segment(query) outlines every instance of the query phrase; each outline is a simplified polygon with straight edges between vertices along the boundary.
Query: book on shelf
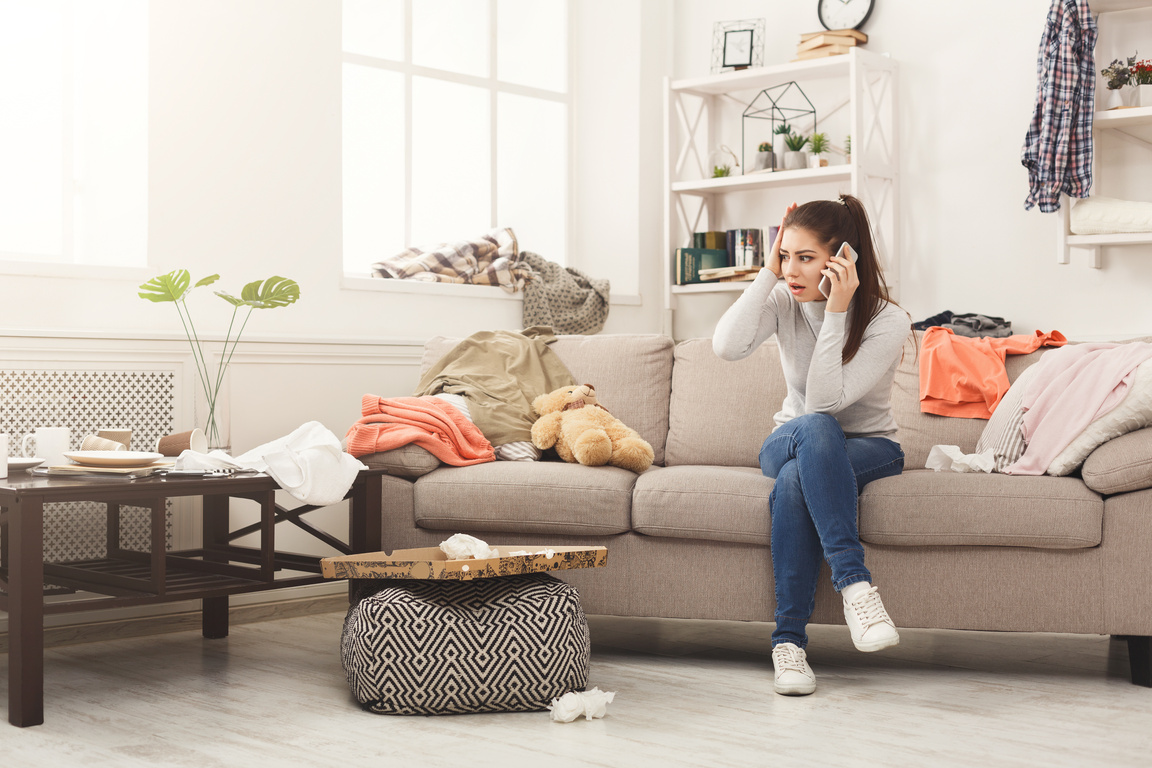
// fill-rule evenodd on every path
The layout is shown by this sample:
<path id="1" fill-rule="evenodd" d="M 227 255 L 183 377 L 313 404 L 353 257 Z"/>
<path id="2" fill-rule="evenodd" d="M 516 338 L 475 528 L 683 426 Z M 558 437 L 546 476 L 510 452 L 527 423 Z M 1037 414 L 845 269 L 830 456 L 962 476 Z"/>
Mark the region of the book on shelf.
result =
<path id="1" fill-rule="evenodd" d="M 700 249 L 722 249 L 726 248 L 726 233 L 723 231 L 707 231 L 693 233 L 693 247 Z"/>
<path id="2" fill-rule="evenodd" d="M 858 41 L 856 37 L 845 35 L 828 33 L 826 34 L 819 34 L 802 41 L 797 48 L 798 53 L 830 45 L 835 45 L 852 47 L 857 45 Z"/>
<path id="3" fill-rule="evenodd" d="M 801 61 L 819 58 L 846 54 L 851 50 L 851 46 L 839 45 L 828 45 L 810 50 L 799 52 L 793 61 Z"/>
<path id="4" fill-rule="evenodd" d="M 828 36 L 850 37 L 861 44 L 869 42 L 867 34 L 859 30 L 853 29 L 841 29 L 839 30 L 823 30 L 801 34 L 801 41 L 802 43 L 817 37 Z"/>
<path id="5" fill-rule="evenodd" d="M 761 229 L 736 228 L 727 231 L 727 248 L 729 252 L 729 265 L 738 267 L 763 266 L 763 234 Z"/>
<path id="6" fill-rule="evenodd" d="M 701 282 L 700 271 L 728 268 L 728 250 L 721 249 L 679 248 L 676 252 L 675 263 L 675 285 L 685 285 Z"/>
<path id="7" fill-rule="evenodd" d="M 756 274 L 760 271 L 761 267 L 743 266 L 732 266 L 720 268 L 704 270 L 700 272 L 700 280 L 707 282 L 724 282 L 738 280 L 751 280 L 755 278 Z"/>

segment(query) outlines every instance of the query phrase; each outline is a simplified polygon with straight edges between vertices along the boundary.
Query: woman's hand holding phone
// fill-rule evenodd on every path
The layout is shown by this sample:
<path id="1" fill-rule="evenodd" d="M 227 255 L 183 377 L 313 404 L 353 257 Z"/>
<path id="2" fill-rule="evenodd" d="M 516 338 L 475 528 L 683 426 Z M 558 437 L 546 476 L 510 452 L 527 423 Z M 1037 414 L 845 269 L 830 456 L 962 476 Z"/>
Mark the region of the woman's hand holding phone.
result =
<path id="1" fill-rule="evenodd" d="M 792 203 L 787 209 L 781 221 L 781 225 L 778 231 L 770 250 L 765 266 L 779 279 L 782 277 L 782 271 L 780 259 L 780 246 L 784 229 L 783 223 L 789 213 L 797 208 L 797 203 Z"/>
<path id="2" fill-rule="evenodd" d="M 828 297 L 826 311 L 837 313 L 847 311 L 851 299 L 860 284 L 856 268 L 857 254 L 846 241 L 829 260 L 821 272 L 824 276 L 818 288 Z"/>

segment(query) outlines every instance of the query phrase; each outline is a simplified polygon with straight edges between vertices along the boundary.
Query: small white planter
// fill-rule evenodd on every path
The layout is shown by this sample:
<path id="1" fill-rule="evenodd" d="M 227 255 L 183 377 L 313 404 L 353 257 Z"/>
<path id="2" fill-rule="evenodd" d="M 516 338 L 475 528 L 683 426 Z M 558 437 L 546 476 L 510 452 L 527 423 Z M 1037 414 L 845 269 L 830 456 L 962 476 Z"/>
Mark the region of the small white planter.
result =
<path id="1" fill-rule="evenodd" d="M 797 170 L 807 168 L 807 161 L 808 153 L 804 151 L 786 151 L 784 154 L 784 170 Z"/>
<path id="2" fill-rule="evenodd" d="M 767 151 L 759 152 L 759 150 L 756 154 L 755 162 L 753 170 L 773 170 L 773 151 Z"/>
<path id="3" fill-rule="evenodd" d="M 1121 89 L 1110 89 L 1106 91 L 1105 105 L 1105 109 L 1110 110 L 1126 106 L 1122 87 Z"/>
<path id="4" fill-rule="evenodd" d="M 1152 107 L 1152 85 L 1138 85 L 1134 87 L 1136 92 L 1132 106 L 1145 107 Z"/>
<path id="5" fill-rule="evenodd" d="M 827 165 L 827 160 L 823 158 L 822 154 L 810 154 L 808 158 L 808 168 L 819 168 Z"/>

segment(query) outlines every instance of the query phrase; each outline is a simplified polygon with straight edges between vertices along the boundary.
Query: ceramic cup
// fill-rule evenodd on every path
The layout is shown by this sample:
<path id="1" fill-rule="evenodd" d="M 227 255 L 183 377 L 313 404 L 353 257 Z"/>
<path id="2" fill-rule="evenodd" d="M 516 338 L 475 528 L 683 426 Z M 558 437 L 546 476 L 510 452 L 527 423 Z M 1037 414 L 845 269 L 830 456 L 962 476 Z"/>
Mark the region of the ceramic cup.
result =
<path id="1" fill-rule="evenodd" d="M 81 451 L 121 451 L 126 450 L 126 446 L 120 442 L 95 435 L 88 435 L 83 440 L 81 446 Z"/>
<path id="2" fill-rule="evenodd" d="M 8 477 L 9 438 L 6 433 L 0 433 L 0 480 Z"/>
<path id="3" fill-rule="evenodd" d="M 126 450 L 131 448 L 131 442 L 132 430 L 125 428 L 104 428 L 96 431 L 96 436 L 121 443 Z"/>
<path id="4" fill-rule="evenodd" d="M 22 441 L 22 454 L 27 457 L 41 457 L 45 459 L 44 465 L 49 467 L 62 465 L 67 463 L 63 454 L 70 450 L 70 433 L 67 427 L 42 427 L 35 429 L 33 433 L 25 436 Z M 35 446 L 34 451 L 29 445 L 29 441 L 33 441 Z"/>
<path id="5" fill-rule="evenodd" d="M 202 430 L 197 428 L 192 430 L 161 437 L 157 443 L 155 451 L 166 456 L 178 456 L 185 450 L 189 449 L 199 453 L 207 453 L 207 441 Z"/>

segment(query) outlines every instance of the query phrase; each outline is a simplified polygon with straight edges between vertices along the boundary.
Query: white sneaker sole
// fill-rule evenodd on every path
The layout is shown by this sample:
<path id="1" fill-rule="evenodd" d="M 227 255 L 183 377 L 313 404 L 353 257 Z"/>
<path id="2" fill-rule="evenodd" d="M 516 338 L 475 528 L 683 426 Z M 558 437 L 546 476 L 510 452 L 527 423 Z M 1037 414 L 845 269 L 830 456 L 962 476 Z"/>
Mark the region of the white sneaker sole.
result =
<path id="1" fill-rule="evenodd" d="M 785 684 L 775 683 L 774 687 L 775 693 L 782 695 L 793 696 L 810 695 L 815 691 L 816 687 L 815 683 L 802 683 L 786 685 Z"/>
<path id="2" fill-rule="evenodd" d="M 853 638 L 853 642 L 856 649 L 862 652 L 875 652 L 899 644 L 899 634 L 893 636 L 874 641 L 868 643 L 858 642 Z"/>

